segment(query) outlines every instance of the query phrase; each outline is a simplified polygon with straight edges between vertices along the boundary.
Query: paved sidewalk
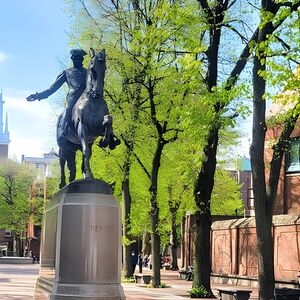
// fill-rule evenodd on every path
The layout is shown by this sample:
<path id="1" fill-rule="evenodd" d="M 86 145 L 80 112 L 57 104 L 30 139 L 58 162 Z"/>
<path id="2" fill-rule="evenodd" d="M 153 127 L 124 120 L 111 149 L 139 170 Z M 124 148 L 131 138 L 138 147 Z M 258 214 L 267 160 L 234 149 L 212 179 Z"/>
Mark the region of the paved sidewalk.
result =
<path id="1" fill-rule="evenodd" d="M 0 300 L 32 300 L 35 284 L 38 274 L 39 265 L 0 264 Z M 192 285 L 192 282 L 179 279 L 178 272 L 168 271 L 162 270 L 161 274 L 162 276 L 162 283 L 165 283 L 169 287 L 156 289 L 148 288 L 144 284 L 124 283 L 123 286 L 127 300 L 177 300 L 188 299 L 187 295 L 187 291 L 191 289 Z M 257 289 L 250 288 L 253 292 L 250 299 L 258 299 L 257 294 Z M 223 287 L 226 285 L 213 285 L 213 292 L 216 292 L 216 287 Z M 144 270 L 144 274 L 150 274 L 150 270 L 148 269 Z M 246 287 L 239 287 L 245 289 L 249 289 Z"/>
<path id="2" fill-rule="evenodd" d="M 126 295 L 127 300 L 139 299 L 144 300 L 149 300 L 162 299 L 164 300 L 189 299 L 187 293 L 192 287 L 192 281 L 181 280 L 178 275 L 178 272 L 174 271 L 169 271 L 161 270 L 161 282 L 166 284 L 168 288 L 158 288 L 160 289 L 147 288 L 146 285 L 132 284 L 122 284 Z M 217 284 L 213 284 L 212 289 L 214 294 L 217 295 L 217 288 L 231 288 L 229 287 L 248 290 L 252 290 L 252 293 L 250 299 L 254 300 L 258 300 L 258 291 L 256 288 L 252 288 L 237 286 Z M 147 274 L 151 274 L 151 271 L 148 269 L 143 269 L 143 273 Z"/>
<path id="3" fill-rule="evenodd" d="M 33 300 L 33 293 L 35 285 L 36 280 L 38 275 L 39 265 L 35 264 L 30 265 L 26 264 L 21 265 L 15 264 L 0 264 L 0 299 L 3 300 Z"/>

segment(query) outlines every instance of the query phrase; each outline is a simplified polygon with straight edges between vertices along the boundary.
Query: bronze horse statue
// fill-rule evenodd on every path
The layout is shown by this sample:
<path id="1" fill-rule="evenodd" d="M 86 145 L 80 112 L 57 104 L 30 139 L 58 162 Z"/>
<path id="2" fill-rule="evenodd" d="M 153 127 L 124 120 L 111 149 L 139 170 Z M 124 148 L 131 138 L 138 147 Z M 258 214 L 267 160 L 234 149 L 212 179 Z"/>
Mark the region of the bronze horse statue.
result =
<path id="1" fill-rule="evenodd" d="M 113 149 L 120 144 L 120 140 L 114 135 L 112 127 L 112 118 L 109 114 L 107 106 L 103 96 L 104 80 L 106 67 L 105 58 L 105 50 L 101 50 L 97 55 L 91 48 L 91 62 L 87 71 L 86 88 L 75 104 L 72 111 L 72 119 L 67 134 L 65 143 L 59 146 L 59 157 L 61 172 L 61 179 L 59 187 L 61 188 L 66 185 L 65 174 L 65 165 L 66 161 L 69 171 L 69 182 L 75 180 L 76 172 L 76 164 L 75 159 L 77 150 L 82 150 L 82 171 L 84 178 L 94 178 L 90 166 L 90 160 L 92 152 L 92 146 L 97 137 L 103 136 L 99 143 L 99 147 Z M 58 118 L 57 127 L 57 133 L 61 125 L 62 115 Z"/>

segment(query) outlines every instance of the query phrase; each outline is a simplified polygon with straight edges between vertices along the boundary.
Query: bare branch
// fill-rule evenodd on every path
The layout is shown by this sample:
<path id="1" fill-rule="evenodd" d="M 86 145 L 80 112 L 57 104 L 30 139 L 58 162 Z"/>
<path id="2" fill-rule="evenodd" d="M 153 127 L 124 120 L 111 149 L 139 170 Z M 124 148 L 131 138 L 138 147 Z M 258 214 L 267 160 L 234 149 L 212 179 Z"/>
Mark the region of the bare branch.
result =
<path id="1" fill-rule="evenodd" d="M 240 37 L 243 42 L 247 43 L 249 42 L 247 38 L 242 35 L 237 29 L 232 26 L 228 24 L 223 24 L 224 27 L 226 27 L 234 32 Z"/>
<path id="2" fill-rule="evenodd" d="M 128 149 L 130 149 L 133 155 L 136 159 L 139 164 L 147 176 L 149 180 L 151 180 L 151 176 L 145 165 L 144 165 L 142 161 L 136 153 L 134 152 L 133 147 L 133 146 L 129 144 L 127 140 L 124 136 L 125 135 L 121 134 L 121 137 L 124 142 L 124 143 Z"/>
<path id="3" fill-rule="evenodd" d="M 209 18 L 213 18 L 213 14 L 211 9 L 210 8 L 208 3 L 207 0 L 198 0 L 202 8 L 205 12 L 206 13 L 208 14 Z"/>
<path id="4" fill-rule="evenodd" d="M 281 38 L 279 36 L 275 35 L 275 37 L 282 45 L 284 49 L 289 50 L 290 50 L 291 47 Z"/>
<path id="5" fill-rule="evenodd" d="M 238 0 L 234 0 L 228 5 L 228 9 L 230 9 L 237 1 Z"/>

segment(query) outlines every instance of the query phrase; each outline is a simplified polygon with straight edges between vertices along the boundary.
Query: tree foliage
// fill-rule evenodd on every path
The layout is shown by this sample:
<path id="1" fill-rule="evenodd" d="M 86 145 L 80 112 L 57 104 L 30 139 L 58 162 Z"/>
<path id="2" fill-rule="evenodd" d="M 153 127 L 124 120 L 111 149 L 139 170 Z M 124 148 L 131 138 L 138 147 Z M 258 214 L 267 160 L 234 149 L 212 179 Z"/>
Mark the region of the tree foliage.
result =
<path id="1" fill-rule="evenodd" d="M 283 155 L 288 145 L 288 140 L 291 133 L 299 116 L 299 98 L 297 91 L 299 86 L 296 67 L 299 60 L 299 38 L 296 34 L 299 28 L 293 24 L 299 24 L 299 13 L 300 1 L 269 1 L 261 1 L 260 14 L 260 23 L 257 41 L 254 48 L 253 71 L 253 135 L 253 139 L 251 147 L 251 162 L 253 173 L 253 184 L 258 252 L 258 280 L 260 288 L 260 299 L 274 299 L 273 293 L 275 284 L 274 273 L 274 260 L 272 230 L 272 219 L 280 172 Z M 285 116 L 281 117 L 281 132 L 276 142 L 272 146 L 272 158 L 269 164 L 268 173 L 265 162 L 265 136 L 267 128 L 266 121 L 266 100 L 270 94 L 267 88 L 269 82 L 282 88 L 283 93 L 273 99 L 290 99 L 290 109 L 286 110 Z M 274 72 L 273 76 L 270 72 Z"/>
<path id="2" fill-rule="evenodd" d="M 230 109 L 244 113 L 245 107 L 233 101 L 245 91 L 245 86 L 235 85 L 237 77 L 245 65 L 245 58 L 238 59 L 242 66 L 234 68 L 227 80 L 226 72 L 216 72 L 219 64 L 218 51 L 220 44 L 220 31 L 223 26 L 235 32 L 232 23 L 238 23 L 228 11 L 237 1 L 199 1 L 201 6 L 195 1 L 146 1 L 142 4 L 138 1 L 78 1 L 72 0 L 77 34 L 72 40 L 83 47 L 92 46 L 97 49 L 105 48 L 108 54 L 106 84 L 106 98 L 114 119 L 115 133 L 123 138 L 123 145 L 113 153 L 94 148 L 95 157 L 92 164 L 96 176 L 114 184 L 116 196 L 120 196 L 122 192 L 122 181 L 125 162 L 130 163 L 130 171 L 127 175 L 130 180 L 130 191 L 132 202 L 130 229 L 132 233 L 137 234 L 146 229 L 152 233 L 152 243 L 156 238 L 154 287 L 160 284 L 158 254 L 161 238 L 164 244 L 167 240 L 171 225 L 167 220 L 170 215 L 168 199 L 168 187 L 173 186 L 172 197 L 175 206 L 180 203 L 177 216 L 178 222 L 187 209 L 210 214 L 211 210 L 210 206 L 215 174 L 216 158 L 219 142 L 219 132 L 226 132 L 228 127 L 236 125 Z M 206 264 L 201 267 L 210 277 L 208 254 L 206 253 Z M 223 52 L 225 61 L 234 57 L 226 48 Z M 228 198 L 239 201 L 233 187 Z M 206 281 L 200 283 L 210 290 L 210 285 Z M 220 171 L 220 178 L 226 178 L 225 173 Z M 194 193 L 196 202 L 190 201 Z M 196 183 L 204 188 L 194 188 Z M 212 168 L 207 168 L 207 164 L 212 164 Z M 127 156 L 129 148 L 132 154 Z M 245 48 L 249 53 L 249 45 Z"/>
<path id="3" fill-rule="evenodd" d="M 32 187 L 32 184 L 35 174 L 25 165 L 12 160 L 1 160 L 0 165 L 0 207 L 1 205 L 0 213 L 0 224 L 1 228 L 13 230 L 18 234 L 26 229 L 30 213 L 29 201 Z"/>

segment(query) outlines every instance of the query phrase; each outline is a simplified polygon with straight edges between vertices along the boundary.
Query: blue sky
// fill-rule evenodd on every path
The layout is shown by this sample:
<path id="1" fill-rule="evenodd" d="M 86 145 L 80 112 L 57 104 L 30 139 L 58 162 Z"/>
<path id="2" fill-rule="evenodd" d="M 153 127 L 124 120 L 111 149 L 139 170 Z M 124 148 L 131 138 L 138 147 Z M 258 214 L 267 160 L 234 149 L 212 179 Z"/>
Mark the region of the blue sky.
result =
<path id="1" fill-rule="evenodd" d="M 49 152 L 52 147 L 56 148 L 55 135 L 55 129 L 56 115 L 59 110 L 53 110 L 59 106 L 54 103 L 61 103 L 64 96 L 63 92 L 58 92 L 47 99 L 30 103 L 25 99 L 29 94 L 46 89 L 53 83 L 56 77 L 66 65 L 70 64 L 68 38 L 70 20 L 65 12 L 65 4 L 63 0 L 50 0 L 46 1 L 36 0 L 10 0 L 8 1 L 1 1 L 0 6 L 1 13 L 0 22 L 0 88 L 3 92 L 4 103 L 4 113 L 8 113 L 11 142 L 9 148 L 9 156 L 20 159 L 21 155 L 32 156 L 40 156 L 45 152 Z"/>
<path id="2" fill-rule="evenodd" d="M 57 104 L 64 102 L 64 91 L 59 91 L 45 100 L 32 102 L 27 102 L 26 98 L 29 94 L 42 91 L 51 85 L 59 73 L 71 63 L 69 56 L 70 46 L 69 48 L 70 19 L 65 12 L 66 6 L 64 0 L 0 0 L 0 88 L 3 92 L 4 103 L 4 113 L 8 113 L 11 142 L 9 146 L 9 156 L 20 160 L 22 153 L 26 156 L 42 156 L 43 153 L 48 152 L 53 148 L 57 149 L 55 137 L 55 126 L 57 115 L 63 108 Z M 239 154 L 248 154 L 249 143 L 247 134 L 242 143 L 245 147 L 241 150 Z"/>

